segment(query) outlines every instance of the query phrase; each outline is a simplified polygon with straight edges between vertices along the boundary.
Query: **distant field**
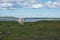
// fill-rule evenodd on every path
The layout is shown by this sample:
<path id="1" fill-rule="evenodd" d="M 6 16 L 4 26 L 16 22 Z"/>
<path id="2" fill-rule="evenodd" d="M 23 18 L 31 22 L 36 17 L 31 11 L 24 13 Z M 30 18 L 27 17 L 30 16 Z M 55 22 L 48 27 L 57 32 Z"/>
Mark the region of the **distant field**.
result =
<path id="1" fill-rule="evenodd" d="M 31 23 L 27 22 L 25 23 L 24 27 L 19 26 L 18 22 L 12 21 L 6 22 L 8 21 L 0 21 L 0 32 L 3 32 L 2 39 L 3 40 L 60 40 L 60 21 L 45 21 L 33 22 L 29 22 Z"/>

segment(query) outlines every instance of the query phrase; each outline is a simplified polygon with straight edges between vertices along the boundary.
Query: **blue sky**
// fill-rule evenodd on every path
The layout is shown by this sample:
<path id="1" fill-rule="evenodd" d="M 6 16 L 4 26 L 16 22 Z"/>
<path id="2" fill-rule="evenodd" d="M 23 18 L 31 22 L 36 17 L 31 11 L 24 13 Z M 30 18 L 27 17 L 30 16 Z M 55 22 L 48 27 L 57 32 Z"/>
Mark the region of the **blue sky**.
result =
<path id="1" fill-rule="evenodd" d="M 18 17 L 18 18 L 22 17 L 26 18 L 27 17 L 35 17 L 39 18 L 37 17 L 42 18 L 40 17 L 44 18 L 42 17 L 46 18 L 44 17 L 49 18 L 60 18 L 60 0 L 9 0 L 11 1 L 5 0 L 1 0 L 0 3 L 0 16 L 7 16 Z"/>

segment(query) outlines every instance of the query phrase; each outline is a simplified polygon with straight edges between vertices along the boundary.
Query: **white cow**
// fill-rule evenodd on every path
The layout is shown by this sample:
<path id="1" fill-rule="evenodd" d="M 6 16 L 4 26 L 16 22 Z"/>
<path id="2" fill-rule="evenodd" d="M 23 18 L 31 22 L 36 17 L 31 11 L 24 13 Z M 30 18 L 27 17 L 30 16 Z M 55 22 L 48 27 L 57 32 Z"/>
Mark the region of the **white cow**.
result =
<path id="1" fill-rule="evenodd" d="M 18 22 L 20 25 L 24 25 L 24 18 L 19 18 Z"/>

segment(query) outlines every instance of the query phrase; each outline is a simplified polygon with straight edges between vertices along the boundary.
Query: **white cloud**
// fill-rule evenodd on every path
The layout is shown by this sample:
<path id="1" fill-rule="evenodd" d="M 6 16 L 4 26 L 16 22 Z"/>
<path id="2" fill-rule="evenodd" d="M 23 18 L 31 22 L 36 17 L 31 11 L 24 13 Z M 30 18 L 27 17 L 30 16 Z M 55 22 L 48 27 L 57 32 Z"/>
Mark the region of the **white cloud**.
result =
<path id="1" fill-rule="evenodd" d="M 17 9 L 13 7 L 14 5 L 14 3 L 9 3 L 3 2 L 5 3 L 0 3 L 0 9 L 5 9 L 3 10 L 12 9 Z"/>
<path id="2" fill-rule="evenodd" d="M 1 0 L 0 3 L 0 9 L 8 9 L 13 8 L 13 6 L 17 8 L 17 7 L 30 8 L 42 8 L 43 5 L 40 3 L 40 0 Z"/>
<path id="3" fill-rule="evenodd" d="M 0 2 L 14 2 L 18 0 L 16 0 L 1 0 Z"/>
<path id="4" fill-rule="evenodd" d="M 16 4 L 15 5 L 16 0 L 1 0 L 0 3 L 0 9 L 5 9 L 3 10 L 12 9 L 10 10 L 15 9 L 17 8 L 15 8 Z"/>
<path id="5" fill-rule="evenodd" d="M 14 5 L 11 3 L 0 3 L 0 7 L 10 7 Z"/>
<path id="6" fill-rule="evenodd" d="M 4 8 L 0 8 L 2 10 L 15 10 L 17 8 L 6 8 L 2 7 Z"/>
<path id="7" fill-rule="evenodd" d="M 5 10 L 7 10 L 7 8 L 0 8 L 0 9 Z"/>
<path id="8" fill-rule="evenodd" d="M 42 8 L 43 6 L 43 4 L 34 4 L 29 7 L 31 8 Z"/>
<path id="9" fill-rule="evenodd" d="M 59 8 L 60 6 L 60 2 L 56 2 L 58 1 L 54 2 L 48 1 L 48 3 L 47 1 L 45 5 L 49 8 Z"/>
<path id="10" fill-rule="evenodd" d="M 38 0 L 24 0 L 26 1 L 21 1 L 17 2 L 17 4 L 25 8 L 42 8 L 43 6 L 44 5 L 40 3 L 40 0 L 36 1 Z"/>
<path id="11" fill-rule="evenodd" d="M 45 3 L 44 1 L 44 4 L 40 2 L 43 0 L 0 0 L 0 9 L 16 9 L 17 7 L 30 8 L 40 8 L 44 7 L 53 8 L 60 8 L 60 0 L 54 1 L 56 2 L 48 1 Z"/>

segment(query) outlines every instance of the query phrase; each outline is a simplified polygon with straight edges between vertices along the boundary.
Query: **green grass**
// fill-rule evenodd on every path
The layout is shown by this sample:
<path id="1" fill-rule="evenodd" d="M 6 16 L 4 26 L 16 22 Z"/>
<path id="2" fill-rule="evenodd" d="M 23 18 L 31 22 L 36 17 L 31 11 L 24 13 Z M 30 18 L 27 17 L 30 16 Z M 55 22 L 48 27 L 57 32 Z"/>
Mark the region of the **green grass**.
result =
<path id="1" fill-rule="evenodd" d="M 24 24 L 24 27 L 20 27 L 18 22 L 10 21 L 11 22 L 4 21 L 0 21 L 0 32 L 4 33 L 2 35 L 2 40 L 60 40 L 60 21 L 47 21 L 33 22 L 28 23 L 30 22 L 28 22 Z"/>

